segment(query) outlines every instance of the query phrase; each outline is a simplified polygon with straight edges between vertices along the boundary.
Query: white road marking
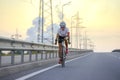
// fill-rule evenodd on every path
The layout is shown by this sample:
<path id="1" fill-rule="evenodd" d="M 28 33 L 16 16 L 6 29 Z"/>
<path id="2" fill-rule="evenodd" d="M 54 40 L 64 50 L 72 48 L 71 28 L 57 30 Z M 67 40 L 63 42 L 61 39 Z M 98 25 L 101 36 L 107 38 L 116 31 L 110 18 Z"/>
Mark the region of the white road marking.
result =
<path id="1" fill-rule="evenodd" d="M 23 80 L 27 79 L 36 75 L 44 72 L 54 68 L 60 65 L 61 64 L 57 64 L 55 65 L 54 65 L 50 67 L 37 71 L 32 73 L 19 78 L 15 79 L 16 80 Z M 76 60 L 81 58 L 88 57 L 86 56 L 91 55 L 89 54 L 87 55 L 81 56 L 77 58 L 72 59 L 65 62 L 66 63 Z"/>
<path id="2" fill-rule="evenodd" d="M 116 55 L 112 54 L 111 55 L 112 57 L 120 59 L 120 57 Z"/>

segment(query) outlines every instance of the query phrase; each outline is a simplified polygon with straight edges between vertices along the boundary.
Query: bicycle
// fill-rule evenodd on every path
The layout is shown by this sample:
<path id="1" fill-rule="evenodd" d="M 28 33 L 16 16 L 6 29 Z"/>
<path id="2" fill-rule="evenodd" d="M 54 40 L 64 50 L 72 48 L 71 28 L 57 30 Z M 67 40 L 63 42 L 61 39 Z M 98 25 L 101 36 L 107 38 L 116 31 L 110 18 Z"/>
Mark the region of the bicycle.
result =
<path id="1" fill-rule="evenodd" d="M 66 49 L 65 45 L 65 41 L 66 39 L 69 45 L 70 43 L 68 39 L 68 37 L 67 37 L 61 40 L 62 42 L 62 64 L 61 62 L 62 67 L 65 67 L 66 53 Z"/>
<path id="2" fill-rule="evenodd" d="M 65 67 L 65 65 L 66 53 L 65 40 L 66 39 L 62 39 L 62 50 L 61 48 L 62 52 L 62 58 L 61 56 L 62 60 L 62 64 L 61 62 L 62 67 Z"/>
<path id="3" fill-rule="evenodd" d="M 61 39 L 62 44 L 61 42 L 62 45 L 61 48 L 62 46 L 61 51 L 62 49 L 61 53 L 62 51 L 61 56 L 61 63 L 59 63 L 63 66 L 61 67 L 65 67 L 65 65 L 66 53 L 65 40 L 67 40 L 68 42 L 68 44 L 70 44 L 69 39 L 68 41 L 68 37 L 67 37 L 63 39 Z M 57 40 L 55 40 L 55 44 L 57 44 Z"/>

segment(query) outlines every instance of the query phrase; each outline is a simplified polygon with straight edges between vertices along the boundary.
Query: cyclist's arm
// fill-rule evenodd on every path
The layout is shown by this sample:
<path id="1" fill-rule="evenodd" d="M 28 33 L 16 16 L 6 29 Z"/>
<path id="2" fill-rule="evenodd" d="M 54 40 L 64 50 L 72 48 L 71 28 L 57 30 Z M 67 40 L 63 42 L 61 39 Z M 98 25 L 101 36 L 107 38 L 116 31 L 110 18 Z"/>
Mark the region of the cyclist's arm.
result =
<path id="1" fill-rule="evenodd" d="M 57 39 L 58 41 L 59 34 L 57 32 L 55 40 L 55 44 L 57 44 Z"/>
<path id="2" fill-rule="evenodd" d="M 67 32 L 68 41 L 70 42 L 70 32 Z"/>
<path id="3" fill-rule="evenodd" d="M 67 32 L 68 42 L 68 44 L 72 44 L 70 42 L 70 32 Z"/>
<path id="4" fill-rule="evenodd" d="M 70 38 L 70 32 L 67 32 L 68 38 Z"/>
<path id="5" fill-rule="evenodd" d="M 58 39 L 59 35 L 57 32 L 56 37 L 56 41 Z"/>
<path id="6" fill-rule="evenodd" d="M 67 34 L 67 36 L 66 36 L 68 40 L 69 45 L 70 43 L 70 33 L 68 28 L 66 28 Z"/>

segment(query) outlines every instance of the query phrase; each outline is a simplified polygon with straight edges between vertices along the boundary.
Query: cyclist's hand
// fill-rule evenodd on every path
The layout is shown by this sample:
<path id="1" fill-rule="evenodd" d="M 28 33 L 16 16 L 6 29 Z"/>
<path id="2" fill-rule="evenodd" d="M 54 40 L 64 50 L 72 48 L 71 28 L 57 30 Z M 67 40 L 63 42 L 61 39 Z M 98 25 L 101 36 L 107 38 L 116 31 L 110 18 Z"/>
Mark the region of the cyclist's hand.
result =
<path id="1" fill-rule="evenodd" d="M 57 39 L 55 39 L 55 45 L 57 45 Z"/>
<path id="2" fill-rule="evenodd" d="M 57 45 L 57 42 L 55 42 L 55 45 Z"/>
<path id="3" fill-rule="evenodd" d="M 71 44 L 69 37 L 68 39 L 68 44 Z"/>
<path id="4" fill-rule="evenodd" d="M 71 42 L 68 42 L 68 44 L 71 44 Z"/>
<path id="5" fill-rule="evenodd" d="M 69 42 L 68 40 L 68 44 L 71 44 L 70 40 Z"/>

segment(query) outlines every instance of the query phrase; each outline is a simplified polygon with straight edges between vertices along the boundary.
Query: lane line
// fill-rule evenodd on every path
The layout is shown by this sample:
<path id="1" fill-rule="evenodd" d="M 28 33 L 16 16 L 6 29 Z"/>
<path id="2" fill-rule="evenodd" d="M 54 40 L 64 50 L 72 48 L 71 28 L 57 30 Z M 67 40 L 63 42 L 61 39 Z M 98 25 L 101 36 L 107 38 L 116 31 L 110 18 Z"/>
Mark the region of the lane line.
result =
<path id="1" fill-rule="evenodd" d="M 58 64 L 54 65 L 50 67 L 37 71 L 24 76 L 16 79 L 14 80 L 23 80 L 27 79 L 36 75 L 44 72 L 54 68 L 61 65 L 62 64 Z M 75 60 L 86 57 L 90 55 L 91 55 L 91 53 L 83 56 L 80 56 L 80 57 L 69 60 L 64 63 L 67 63 Z"/>
<path id="2" fill-rule="evenodd" d="M 58 64 L 54 65 L 50 67 L 37 71 L 30 74 L 24 76 L 20 78 L 14 80 L 24 80 L 34 76 L 41 73 L 51 69 L 56 67 L 60 65 L 61 64 Z"/>
<path id="3" fill-rule="evenodd" d="M 120 59 L 119 58 L 119 57 L 115 55 L 111 54 L 112 57 Z"/>
<path id="4" fill-rule="evenodd" d="M 120 59 L 120 57 L 114 54 L 110 54 L 110 56 L 116 58 L 116 59 Z"/>

